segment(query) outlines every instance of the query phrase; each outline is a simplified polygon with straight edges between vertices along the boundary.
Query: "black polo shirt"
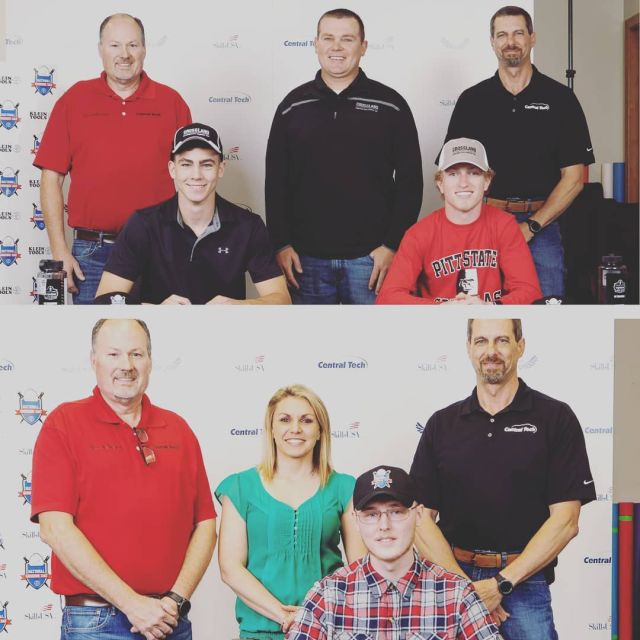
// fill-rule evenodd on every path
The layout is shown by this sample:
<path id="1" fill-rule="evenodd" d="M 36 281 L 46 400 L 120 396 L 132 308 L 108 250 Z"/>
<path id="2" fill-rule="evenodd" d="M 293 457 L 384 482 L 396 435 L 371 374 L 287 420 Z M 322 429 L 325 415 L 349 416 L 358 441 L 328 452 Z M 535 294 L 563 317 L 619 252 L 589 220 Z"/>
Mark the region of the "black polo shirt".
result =
<path id="1" fill-rule="evenodd" d="M 578 164 L 590 164 L 595 161 L 587 124 L 583 111 L 574 93 L 565 86 L 538 71 L 534 65 L 531 81 L 525 89 L 515 96 L 504 87 L 497 72 L 494 76 L 464 91 L 457 100 L 445 139 L 464 137 L 480 140 L 486 148 L 490 166 L 497 172 L 487 195 L 497 198 L 546 198 L 560 180 L 560 168 Z"/>
<path id="2" fill-rule="evenodd" d="M 471 396 L 435 413 L 428 422 L 419 442 L 410 472 L 417 484 L 421 503 L 440 512 L 439 525 L 446 539 L 453 545 L 472 550 L 521 551 L 549 516 L 549 505 L 578 499 L 583 505 L 596 498 L 582 430 L 575 415 L 568 405 L 529 388 L 521 379 L 518 390 L 511 404 L 494 416 L 483 410 L 478 402 L 476 388 Z"/>
<path id="3" fill-rule="evenodd" d="M 245 271 L 249 272 L 253 282 L 257 283 L 282 275 L 273 253 L 265 226 L 259 215 L 250 212 L 216 195 L 217 214 L 210 227 L 198 238 L 189 227 L 178 220 L 178 195 L 157 205 L 134 212 L 120 233 L 104 270 L 131 281 L 141 280 L 141 302 L 159 304 L 172 294 L 182 295 L 195 304 L 204 304 L 218 294 L 237 299 L 245 299 Z"/>

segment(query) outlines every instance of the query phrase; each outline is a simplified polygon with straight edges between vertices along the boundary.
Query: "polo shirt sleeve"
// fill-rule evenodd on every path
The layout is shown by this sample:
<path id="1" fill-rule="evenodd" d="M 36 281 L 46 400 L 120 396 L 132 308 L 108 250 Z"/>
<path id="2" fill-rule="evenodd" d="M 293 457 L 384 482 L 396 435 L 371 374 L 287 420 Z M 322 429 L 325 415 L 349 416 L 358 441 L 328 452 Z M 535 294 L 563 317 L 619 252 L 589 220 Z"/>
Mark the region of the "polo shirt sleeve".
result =
<path id="1" fill-rule="evenodd" d="M 34 161 L 33 165 L 41 169 L 47 169 L 55 171 L 61 174 L 67 174 L 71 166 L 71 146 L 68 126 L 67 99 L 65 93 L 55 104 L 51 112 Z"/>
<path id="2" fill-rule="evenodd" d="M 259 215 L 250 213 L 252 222 L 251 227 L 251 234 L 247 248 L 247 268 L 254 283 L 258 283 L 282 275 L 282 271 L 276 261 L 267 230 L 264 223 Z"/>
<path id="3" fill-rule="evenodd" d="M 176 118 L 176 130 L 187 125 L 192 123 L 193 121 L 191 113 L 189 107 L 182 97 L 177 93 Z"/>
<path id="4" fill-rule="evenodd" d="M 437 475 L 437 468 L 435 463 L 434 446 L 433 442 L 436 420 L 436 413 L 428 421 L 422 434 L 411 465 L 410 474 L 416 486 L 417 496 L 417 501 L 425 507 L 429 509 L 440 510 L 440 504 L 439 485 Z"/>
<path id="5" fill-rule="evenodd" d="M 596 494 L 587 454 L 583 431 L 577 417 L 568 405 L 561 403 L 559 414 L 556 420 L 555 436 L 550 444 L 551 456 L 548 473 L 547 494 L 547 501 L 549 505 L 561 502 L 579 500 L 583 505 L 596 499 Z"/>
<path id="6" fill-rule="evenodd" d="M 63 409 L 58 408 L 49 415 L 41 429 L 34 448 L 32 468 L 32 488 L 31 521 L 35 523 L 39 522 L 39 514 L 48 511 L 58 511 L 75 515 L 79 500 L 77 479 L 78 475 L 77 468 L 72 454 L 67 435 L 61 427 L 64 423 L 64 416 Z"/>
<path id="7" fill-rule="evenodd" d="M 138 211 L 131 216 L 118 236 L 112 251 L 108 259 L 104 270 L 108 272 L 131 281 L 135 281 L 143 273 L 145 264 L 149 260 L 151 253 L 151 237 L 143 216 Z"/>
<path id="8" fill-rule="evenodd" d="M 241 485 L 241 481 L 240 474 L 232 474 L 223 480 L 218 486 L 214 493 L 218 501 L 222 504 L 222 498 L 226 496 L 232 503 L 242 518 L 246 521 L 247 515 L 247 509 L 248 503 L 246 494 Z"/>
<path id="9" fill-rule="evenodd" d="M 558 153 L 558 164 L 559 168 L 580 164 L 588 165 L 595 162 L 595 158 L 585 115 L 577 98 L 573 92 L 568 92 L 566 100 L 561 105 L 561 120 L 558 130 L 559 139 L 557 145 Z"/>
<path id="10" fill-rule="evenodd" d="M 201 449 L 197 440 L 194 435 L 197 470 L 196 475 L 196 496 L 194 514 L 194 524 L 207 520 L 213 519 L 217 516 L 214 505 L 207 474 L 202 455 Z"/>

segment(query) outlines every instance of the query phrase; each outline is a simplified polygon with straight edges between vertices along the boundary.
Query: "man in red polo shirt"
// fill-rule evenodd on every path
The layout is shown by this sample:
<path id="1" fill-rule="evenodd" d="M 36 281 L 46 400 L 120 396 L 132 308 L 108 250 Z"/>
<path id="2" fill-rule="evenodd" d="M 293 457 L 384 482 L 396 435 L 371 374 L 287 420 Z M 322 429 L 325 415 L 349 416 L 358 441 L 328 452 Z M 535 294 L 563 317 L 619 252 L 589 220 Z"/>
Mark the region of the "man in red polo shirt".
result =
<path id="1" fill-rule="evenodd" d="M 92 303 L 105 264 L 116 236 L 128 218 L 134 211 L 170 198 L 176 192 L 166 170 L 172 136 L 176 129 L 192 121 L 188 106 L 175 90 L 151 80 L 142 69 L 146 53 L 144 29 L 141 21 L 127 14 L 115 14 L 106 18 L 100 26 L 98 50 L 104 69 L 100 77 L 76 83 L 55 103 L 33 164 L 42 170 L 40 194 L 41 204 L 53 258 L 63 261 L 68 277 L 68 286 L 76 304 Z M 74 242 L 70 252 L 65 238 L 63 183 L 67 172 L 71 175 L 68 203 L 68 225 L 74 228 Z"/>
<path id="2" fill-rule="evenodd" d="M 131 637 L 133 631 L 151 640 L 171 634 L 175 640 L 190 640 L 189 600 L 210 561 L 216 541 L 214 509 L 207 476 L 196 437 L 182 418 L 170 411 L 152 405 L 145 394 L 151 369 L 151 343 L 147 325 L 139 320 L 98 320 L 92 332 L 91 364 L 98 381 L 90 397 L 58 406 L 48 417 L 41 430 L 34 449 L 33 466 L 32 521 L 40 523 L 40 538 L 52 548 L 52 591 L 65 596 L 61 640 L 67 640 L 68 630 L 100 631 L 100 637 L 109 640 Z"/>

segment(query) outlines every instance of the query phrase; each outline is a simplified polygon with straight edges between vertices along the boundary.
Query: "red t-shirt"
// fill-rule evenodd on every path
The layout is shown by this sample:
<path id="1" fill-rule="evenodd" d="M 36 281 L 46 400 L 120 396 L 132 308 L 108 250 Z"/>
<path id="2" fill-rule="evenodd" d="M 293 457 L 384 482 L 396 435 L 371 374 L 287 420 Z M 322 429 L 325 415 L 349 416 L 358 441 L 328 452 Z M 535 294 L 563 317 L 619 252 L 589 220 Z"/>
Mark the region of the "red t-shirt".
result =
<path id="1" fill-rule="evenodd" d="M 72 176 L 68 200 L 69 226 L 117 232 L 134 211 L 173 197 L 175 189 L 167 168 L 174 132 L 192 121 L 188 106 L 175 90 L 153 81 L 143 72 L 139 87 L 133 95 L 124 100 L 112 91 L 103 72 L 99 78 L 78 82 L 62 95 L 53 108 L 34 162 L 35 166 Z"/>
<path id="2" fill-rule="evenodd" d="M 376 304 L 437 304 L 453 298 L 461 291 L 476 295 L 486 302 L 509 304 L 529 304 L 542 296 L 532 257 L 523 235 L 513 216 L 491 206 L 483 205 L 480 216 L 473 223 L 464 225 L 455 224 L 446 217 L 444 209 L 436 210 L 408 229 L 394 258 L 377 300 Z"/>
<path id="3" fill-rule="evenodd" d="M 139 426 L 148 433 L 148 446 L 155 452 L 156 462 L 147 466 L 138 450 L 134 431 L 107 405 L 96 386 L 91 397 L 61 405 L 51 412 L 40 431 L 34 450 L 32 477 L 32 521 L 37 522 L 40 512 L 60 511 L 72 514 L 76 524 L 115 573 L 137 592 L 145 594 L 164 593 L 172 587 L 182 566 L 193 529 L 198 522 L 216 517 L 206 472 L 197 439 L 184 420 L 174 413 L 155 406 L 144 395 Z M 73 577 L 54 553 L 52 559 L 52 590 L 66 595 L 92 592 L 89 588 Z"/>

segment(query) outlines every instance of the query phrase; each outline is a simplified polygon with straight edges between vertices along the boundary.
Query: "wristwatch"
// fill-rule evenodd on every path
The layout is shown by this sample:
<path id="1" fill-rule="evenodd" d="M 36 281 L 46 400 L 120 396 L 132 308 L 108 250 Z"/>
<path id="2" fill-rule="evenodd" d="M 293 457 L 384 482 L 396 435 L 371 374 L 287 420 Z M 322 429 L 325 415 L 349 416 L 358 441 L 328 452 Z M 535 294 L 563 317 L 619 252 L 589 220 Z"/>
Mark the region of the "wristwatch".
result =
<path id="1" fill-rule="evenodd" d="M 498 584 L 498 589 L 500 593 L 504 596 L 511 594 L 514 588 L 514 584 L 498 572 L 495 576 L 494 576 Z"/>
<path id="2" fill-rule="evenodd" d="M 172 591 L 168 591 L 170 592 L 165 593 L 163 597 L 167 597 L 173 600 L 177 604 L 178 608 L 178 612 L 180 616 L 186 616 L 189 612 L 191 608 L 191 604 L 189 600 Z"/>
<path id="3" fill-rule="evenodd" d="M 525 221 L 529 229 L 534 235 L 538 233 L 542 230 L 542 227 L 539 222 L 530 218 Z"/>

